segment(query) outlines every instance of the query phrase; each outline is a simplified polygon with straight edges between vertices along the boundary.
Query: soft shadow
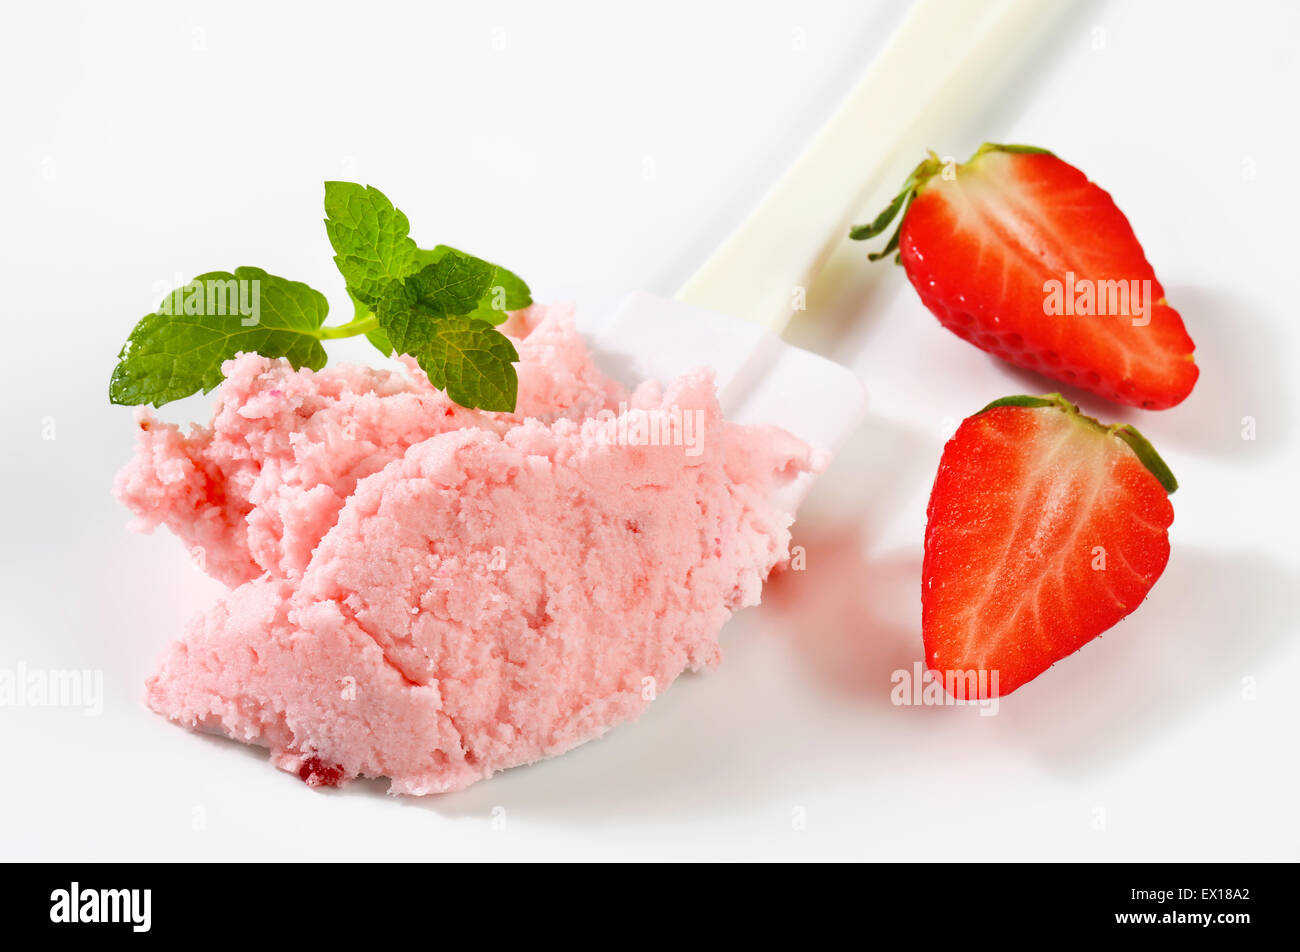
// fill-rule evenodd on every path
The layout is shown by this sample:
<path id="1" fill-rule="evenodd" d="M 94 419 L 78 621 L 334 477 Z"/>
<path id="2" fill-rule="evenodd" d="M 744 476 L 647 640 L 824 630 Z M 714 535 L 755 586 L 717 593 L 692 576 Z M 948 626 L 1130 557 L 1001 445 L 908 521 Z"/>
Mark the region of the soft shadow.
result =
<path id="1" fill-rule="evenodd" d="M 1275 333 L 1266 325 L 1251 325 L 1248 306 L 1217 290 L 1198 288 L 1167 289 L 1167 298 L 1177 306 L 1195 343 L 1200 375 L 1190 396 L 1182 403 L 1166 410 L 1148 411 L 1116 404 L 1087 391 L 990 357 L 1026 393 L 1058 392 L 1105 422 L 1127 422 L 1136 426 L 1163 451 L 1236 459 L 1246 465 L 1282 452 L 1294 422 L 1290 383 L 1283 364 L 1285 352 Z M 1242 436 L 1248 420 L 1253 421 L 1254 440 Z"/>
<path id="2" fill-rule="evenodd" d="M 1064 51 L 1073 45 L 1084 45 L 1092 42 L 1092 28 L 1100 23 L 1107 5 L 1100 0 L 1069 0 L 1058 20 L 1026 55 L 1020 68 L 1008 79 L 986 108 L 975 112 L 956 137 L 962 141 L 977 144 L 987 141 L 1006 141 L 1004 131 L 1015 126 L 1041 97 L 1042 88 L 1059 69 Z"/>
<path id="3" fill-rule="evenodd" d="M 992 719 L 1003 742 L 1029 750 L 1051 771 L 1071 777 L 1088 775 L 1110 767 L 1119 757 L 1134 756 L 1207 705 L 1230 698 L 1243 703 L 1243 678 L 1257 676 L 1299 627 L 1292 598 L 1300 577 L 1270 557 L 1258 552 L 1231 552 L 1182 546 L 1175 549 L 1167 569 L 1147 599 L 1128 619 L 1001 702 L 1000 715 Z"/>
<path id="4" fill-rule="evenodd" d="M 916 550 L 877 557 L 868 555 L 874 542 L 906 508 L 909 497 L 932 480 L 936 457 L 931 436 L 876 415 L 868 415 L 835 457 L 804 504 L 794 528 L 791 563 L 773 574 L 764 592 L 764 603 L 773 621 L 786 632 L 795 657 L 824 684 L 872 702 L 888 702 L 890 674 L 922 656 L 920 629 L 921 532 L 918 527 Z"/>
<path id="5" fill-rule="evenodd" d="M 906 503 L 919 487 L 928 487 L 933 480 L 941 449 L 933 434 L 869 412 L 836 453 L 830 466 L 817 480 L 800 509 L 794 532 L 794 544 L 800 544 L 804 533 L 814 536 L 833 534 L 846 525 L 862 526 L 868 539 L 880 535 L 904 509 Z"/>
<path id="6" fill-rule="evenodd" d="M 1181 405 L 1159 413 L 1151 428 L 1159 433 L 1161 445 L 1203 455 L 1238 459 L 1244 464 L 1282 452 L 1294 422 L 1293 388 L 1284 362 L 1288 356 L 1276 332 L 1265 323 L 1254 322 L 1249 304 L 1218 288 L 1176 287 L 1166 289 L 1167 298 L 1180 312 L 1196 346 L 1196 357 L 1201 373 L 1193 391 Z M 1243 439 L 1243 418 L 1254 420 L 1256 439 Z"/>
<path id="7" fill-rule="evenodd" d="M 636 722 L 620 724 L 602 738 L 534 764 L 511 768 L 461 792 L 426 798 L 399 798 L 402 804 L 450 818 L 490 818 L 499 805 L 513 818 L 589 829 L 624 828 L 630 820 L 658 822 L 736 810 L 766 797 L 778 775 L 773 764 L 800 741 L 799 725 L 792 723 L 780 694 L 787 687 L 779 683 L 773 691 L 755 687 L 774 681 L 768 665 L 772 654 L 742 617 L 729 622 L 724 636 L 725 658 L 720 668 L 705 674 L 680 676 Z"/>
<path id="8" fill-rule="evenodd" d="M 787 569 L 773 576 L 764 595 L 774 621 L 785 630 L 797 662 L 803 664 L 824 685 L 876 705 L 890 706 L 891 673 L 910 669 L 913 662 L 923 657 L 920 624 L 921 560 L 920 550 L 872 560 L 865 556 L 862 536 L 855 530 L 801 535 L 798 543 L 806 549 L 807 567 L 801 571 Z"/>
<path id="9" fill-rule="evenodd" d="M 809 308 L 794 315 L 783 334 L 785 340 L 795 346 L 826 356 L 835 357 L 841 354 L 859 352 L 872 337 L 881 317 L 887 312 L 886 301 L 900 290 L 895 281 L 901 281 L 910 295 L 914 293 L 901 269 L 882 263 L 870 263 L 866 257 L 868 249 L 864 247 L 855 265 L 832 262 L 818 278 L 810 294 Z M 922 307 L 923 316 L 929 317 Z"/>
<path id="10" fill-rule="evenodd" d="M 1113 402 L 1088 390 L 1059 381 L 1029 369 L 1010 364 L 986 353 L 985 358 L 993 364 L 1015 384 L 1007 390 L 1007 395 L 1013 394 L 1044 395 L 1050 393 L 1058 393 L 1077 406 L 1086 414 L 1095 417 L 1105 424 L 1129 423 L 1147 432 L 1146 428 L 1152 412 Z"/>
<path id="11" fill-rule="evenodd" d="M 765 136 L 753 145 L 749 174 L 716 184 L 714 204 L 698 211 L 688 232 L 674 236 L 673 243 L 660 258 L 663 263 L 652 276 L 648 286 L 660 290 L 679 288 L 743 222 L 815 134 L 867 65 L 862 52 L 855 56 L 851 51 L 830 61 L 822 60 L 815 72 L 816 78 L 804 103 L 792 103 L 783 115 L 772 116 Z M 855 27 L 856 41 L 852 50 L 867 51 L 866 59 L 882 50 L 905 15 L 894 5 L 882 4 L 864 13 L 865 21 Z M 755 168 L 764 174 L 753 175 Z"/>

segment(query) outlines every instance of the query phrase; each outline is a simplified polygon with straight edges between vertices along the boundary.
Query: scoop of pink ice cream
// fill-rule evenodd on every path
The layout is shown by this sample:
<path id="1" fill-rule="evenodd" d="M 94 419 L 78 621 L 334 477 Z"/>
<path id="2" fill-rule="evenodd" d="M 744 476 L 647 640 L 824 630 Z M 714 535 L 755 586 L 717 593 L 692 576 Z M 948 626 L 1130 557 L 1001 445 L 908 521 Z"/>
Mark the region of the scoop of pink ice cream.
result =
<path id="1" fill-rule="evenodd" d="M 189 435 L 152 422 L 118 489 L 147 525 L 163 522 L 210 550 L 208 565 L 234 589 L 167 650 L 148 686 L 148 704 L 171 719 L 270 747 L 274 762 L 315 784 L 361 776 L 390 777 L 392 792 L 422 794 L 459 789 L 504 768 L 562 752 L 636 716 L 683 671 L 717 664 L 719 629 L 735 609 L 757 603 L 765 576 L 787 554 L 792 516 L 771 501 L 773 490 L 818 463 L 809 447 L 780 430 L 725 423 L 708 373 L 689 374 L 664 391 L 651 382 L 629 397 L 595 370 L 569 315 L 532 308 L 505 327 L 519 336 L 521 405 L 514 415 L 456 409 L 417 372 L 395 374 L 351 368 L 294 372 L 281 362 L 246 356 L 230 362 L 214 426 Z"/>

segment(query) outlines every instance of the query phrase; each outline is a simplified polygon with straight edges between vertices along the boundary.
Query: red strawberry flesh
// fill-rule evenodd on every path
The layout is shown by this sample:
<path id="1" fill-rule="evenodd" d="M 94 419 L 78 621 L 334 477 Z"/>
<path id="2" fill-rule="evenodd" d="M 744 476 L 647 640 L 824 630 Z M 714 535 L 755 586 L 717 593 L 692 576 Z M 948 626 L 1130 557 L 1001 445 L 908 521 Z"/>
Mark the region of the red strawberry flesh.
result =
<path id="1" fill-rule="evenodd" d="M 304 760 L 299 770 L 298 777 L 310 787 L 322 786 L 327 787 L 335 787 L 341 784 L 344 772 L 340 765 L 326 763 L 318 757 L 313 755 Z"/>
<path id="2" fill-rule="evenodd" d="M 1003 360 L 1127 405 L 1161 410 L 1179 403 L 1191 392 L 1199 373 L 1193 357 L 1195 347 L 1177 311 L 1172 308 L 1129 223 L 1109 195 L 1077 169 L 1050 153 L 987 145 L 968 162 L 947 171 L 933 159 L 917 168 L 915 192 L 898 232 L 899 259 L 926 307 L 953 333 Z M 854 237 L 873 237 L 879 230 L 856 228 Z M 1051 287 L 1060 289 L 1054 303 L 1049 303 Z"/>
<path id="3" fill-rule="evenodd" d="M 945 449 L 929 503 L 923 572 L 923 634 L 928 668 L 946 677 L 950 672 L 986 672 L 980 687 L 962 677 L 948 677 L 953 696 L 969 700 L 1008 694 L 1117 623 L 1139 605 L 1163 570 L 1169 555 L 1167 529 L 1174 517 L 1167 490 L 1134 450 L 1113 428 L 1104 428 L 1061 400 L 1054 407 L 1001 406 L 966 419 Z"/>

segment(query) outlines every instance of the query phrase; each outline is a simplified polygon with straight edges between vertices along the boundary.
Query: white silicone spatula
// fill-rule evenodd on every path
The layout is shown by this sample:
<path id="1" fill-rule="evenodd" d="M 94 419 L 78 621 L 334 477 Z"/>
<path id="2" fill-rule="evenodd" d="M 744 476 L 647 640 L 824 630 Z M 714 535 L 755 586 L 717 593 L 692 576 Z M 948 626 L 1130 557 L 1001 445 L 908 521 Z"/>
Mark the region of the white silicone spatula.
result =
<path id="1" fill-rule="evenodd" d="M 1064 0 L 918 0 L 885 49 L 791 167 L 740 226 L 671 301 L 642 291 L 631 294 L 589 334 L 598 359 L 627 382 L 645 377 L 667 380 L 701 365 L 714 368 L 725 415 L 736 422 L 774 424 L 823 449 L 834 450 L 859 422 L 866 407 L 866 390 L 853 372 L 830 360 L 783 343 L 779 337 L 817 271 L 845 239 L 850 226 L 890 173 L 894 190 L 933 136 L 992 91 L 997 79 L 1065 5 Z M 805 479 L 792 494 L 796 503 L 809 486 Z M 904 145 L 913 158 L 897 165 Z"/>

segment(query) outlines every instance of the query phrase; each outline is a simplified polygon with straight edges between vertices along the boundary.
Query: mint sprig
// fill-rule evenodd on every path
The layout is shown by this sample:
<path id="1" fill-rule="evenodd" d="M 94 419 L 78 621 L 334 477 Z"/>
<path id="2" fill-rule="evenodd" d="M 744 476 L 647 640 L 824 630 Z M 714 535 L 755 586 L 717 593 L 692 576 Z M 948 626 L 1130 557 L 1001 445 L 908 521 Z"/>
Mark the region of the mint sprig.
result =
<path id="1" fill-rule="evenodd" d="M 359 310 L 372 311 L 390 283 L 418 271 L 450 254 L 472 257 L 449 246 L 440 244 L 431 249 L 420 249 L 409 236 L 409 220 L 378 189 L 346 182 L 325 182 L 326 230 L 336 254 L 335 262 L 348 284 L 348 290 Z M 513 273 L 499 266 L 484 262 L 492 269 L 489 282 L 472 308 L 473 316 L 495 324 L 503 321 L 509 311 L 518 310 L 532 303 L 528 286 Z"/>
<path id="2" fill-rule="evenodd" d="M 326 182 L 325 189 L 326 230 L 354 307 L 354 318 L 346 324 L 324 327 L 329 303 L 309 286 L 247 267 L 205 274 L 169 294 L 157 311 L 140 320 L 120 352 L 110 385 L 110 401 L 120 404 L 164 404 L 220 384 L 222 362 L 244 351 L 285 358 L 296 368 L 321 369 L 327 360 L 322 341 L 364 334 L 382 354 L 410 354 L 437 387 L 462 406 L 495 411 L 513 411 L 517 399 L 516 350 L 496 326 L 511 312 L 533 303 L 527 284 L 507 269 L 444 245 L 421 250 L 409 236 L 409 220 L 377 188 L 344 182 Z"/>

